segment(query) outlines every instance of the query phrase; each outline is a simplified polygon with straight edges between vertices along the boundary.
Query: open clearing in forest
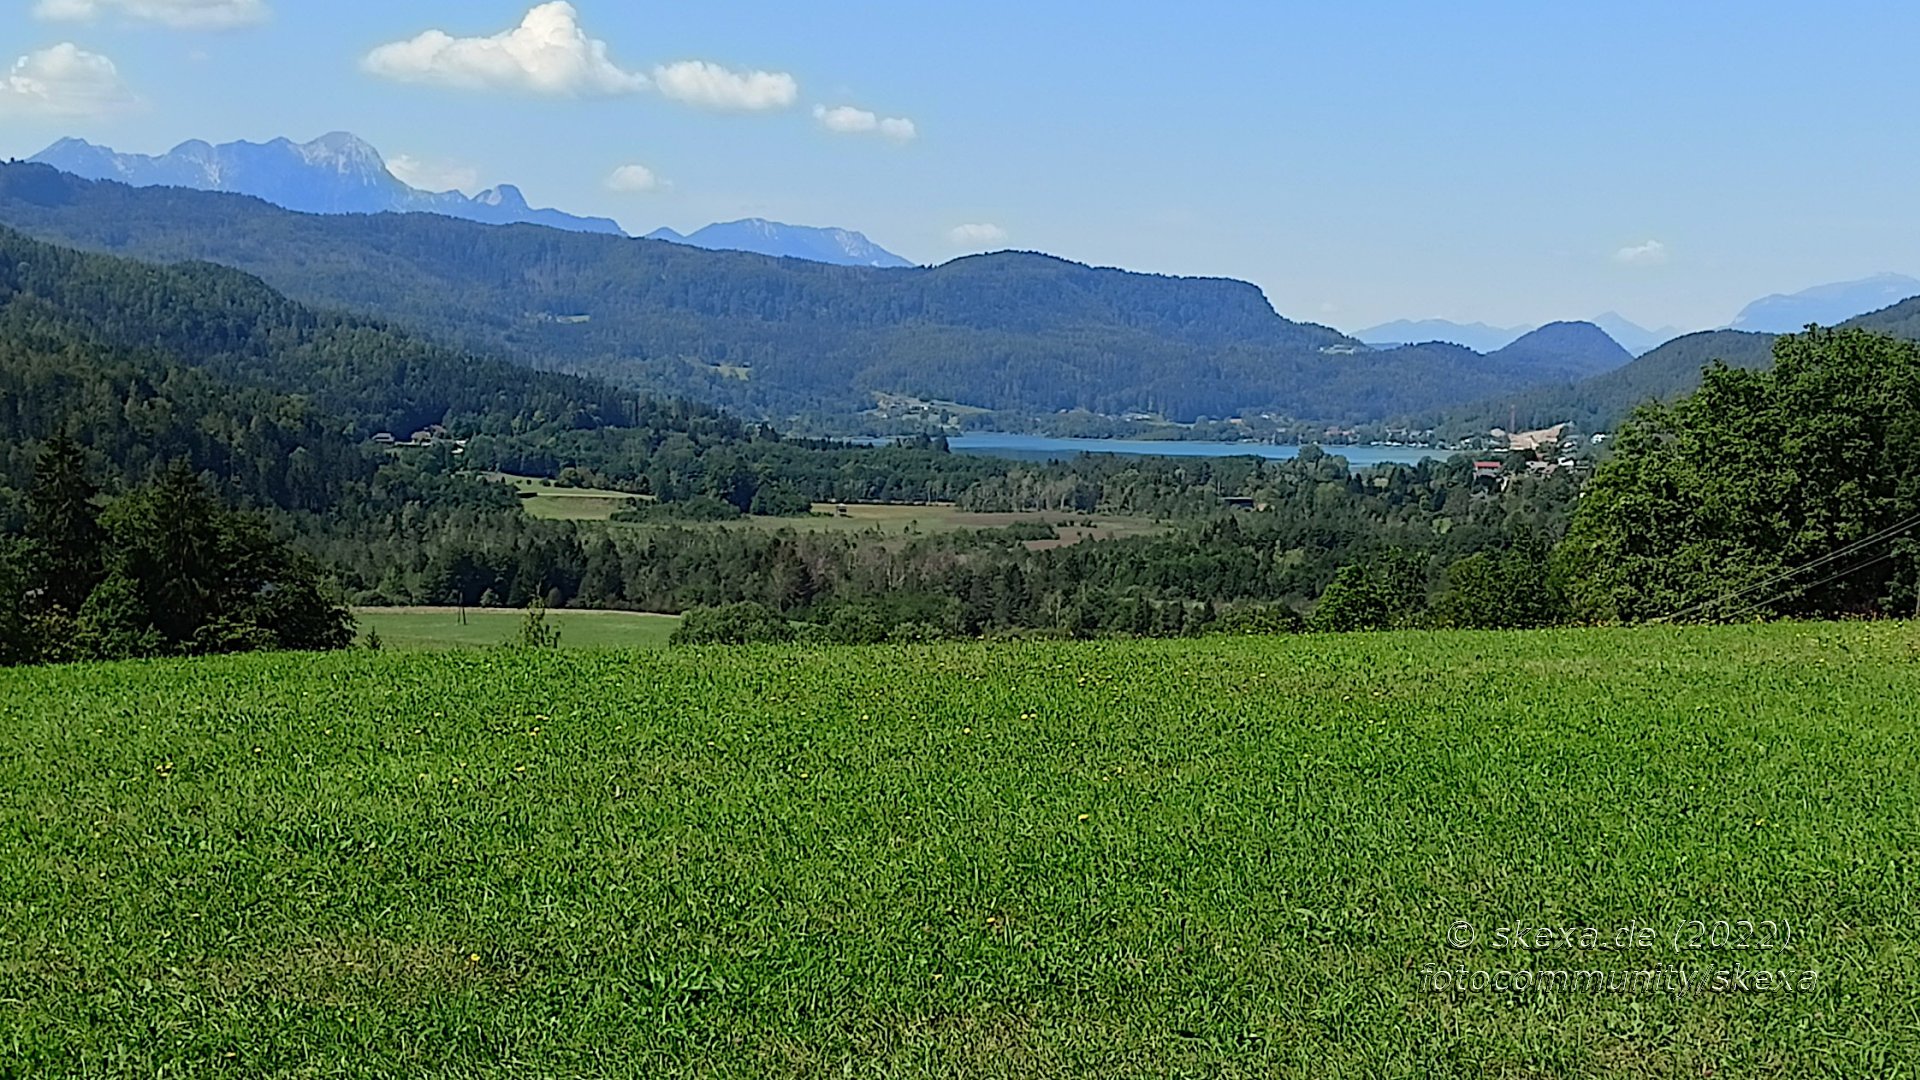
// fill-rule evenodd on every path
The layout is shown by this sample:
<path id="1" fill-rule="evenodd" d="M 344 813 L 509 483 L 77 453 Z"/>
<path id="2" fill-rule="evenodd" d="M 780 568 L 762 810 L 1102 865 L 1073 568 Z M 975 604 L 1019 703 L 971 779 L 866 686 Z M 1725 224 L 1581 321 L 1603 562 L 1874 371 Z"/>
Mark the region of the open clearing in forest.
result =
<path id="1" fill-rule="evenodd" d="M 1920 1053 L 1920 631 L 1908 624 L 1845 624 L 893 647 L 286 655 L 0 671 L 0 1046 L 14 1075 L 236 1076 L 1311 1077 L 1902 1076 Z M 1530 989 L 1471 989 L 1480 972 L 1536 972 Z M 1619 950 L 1584 944 L 1583 927 L 1632 932 Z M 1625 982 L 1558 981 L 1538 973 L 1591 971 Z M 1460 971 L 1470 989 L 1436 988 L 1441 970 Z"/>
<path id="2" fill-rule="evenodd" d="M 488 478 L 511 484 L 521 495 L 521 505 L 528 515 L 545 520 L 607 521 L 616 513 L 627 508 L 631 502 L 640 496 L 613 490 L 559 487 L 541 479 L 494 472 Z"/>
<path id="3" fill-rule="evenodd" d="M 804 531 L 859 533 L 873 530 L 892 536 L 968 530 L 995 530 L 1021 525 L 1044 525 L 1054 528 L 1060 539 L 1032 542 L 1034 546 L 1056 546 L 1093 539 L 1116 539 L 1164 532 L 1165 526 L 1149 519 L 1057 511 L 985 512 L 964 510 L 949 504 L 847 504 L 817 503 L 810 517 L 751 517 L 720 523 L 726 527 L 787 528 Z"/>
<path id="4" fill-rule="evenodd" d="M 819 503 L 810 516 L 748 517 L 718 522 L 649 521 L 623 526 L 632 528 L 699 527 L 786 529 L 807 532 L 859 533 L 873 531 L 892 536 L 951 531 L 997 529 L 1028 523 L 1054 527 L 1058 539 L 1032 541 L 1029 545 L 1038 548 L 1063 546 L 1090 540 L 1107 540 L 1165 532 L 1165 525 L 1143 518 L 1058 511 L 994 512 L 965 511 L 949 504 L 851 504 Z M 639 497 L 617 491 L 556 487 L 534 478 L 492 473 L 493 478 L 512 484 L 522 495 L 522 506 L 529 515 L 543 520 L 608 521 Z"/>

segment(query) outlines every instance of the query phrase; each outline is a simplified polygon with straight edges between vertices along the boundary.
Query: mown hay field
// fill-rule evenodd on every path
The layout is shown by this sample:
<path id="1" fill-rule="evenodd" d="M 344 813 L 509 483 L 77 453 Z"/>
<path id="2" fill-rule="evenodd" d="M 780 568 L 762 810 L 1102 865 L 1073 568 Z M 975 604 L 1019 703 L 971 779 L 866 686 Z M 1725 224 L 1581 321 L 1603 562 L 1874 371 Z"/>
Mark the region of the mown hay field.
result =
<path id="1" fill-rule="evenodd" d="M 283 656 L 9 671 L 0 683 L 0 1073 L 25 1076 L 1210 1077 L 1913 1076 L 1920 1054 L 1920 629 L 1882 624 L 818 649 Z M 1666 980 L 1514 987 L 1517 971 L 1667 972 Z M 1561 931 L 1633 931 L 1613 953 Z M 1472 988 L 1478 970 L 1509 973 L 1506 990 Z"/>

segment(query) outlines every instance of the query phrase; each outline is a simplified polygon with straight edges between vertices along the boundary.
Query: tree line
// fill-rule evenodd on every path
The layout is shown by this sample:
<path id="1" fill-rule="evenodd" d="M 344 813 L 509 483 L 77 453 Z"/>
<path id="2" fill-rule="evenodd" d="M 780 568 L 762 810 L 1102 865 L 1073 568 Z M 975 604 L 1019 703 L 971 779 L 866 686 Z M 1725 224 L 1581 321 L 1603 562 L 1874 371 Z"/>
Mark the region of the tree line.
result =
<path id="1" fill-rule="evenodd" d="M 263 517 L 225 508 L 187 464 L 178 463 L 102 505 L 80 446 L 60 436 L 45 448 L 26 499 L 26 529 L 21 537 L 0 539 L 0 663 L 120 659 L 265 650 L 339 649 L 352 641 L 354 623 L 348 610 L 333 598 L 319 564 L 274 536 Z"/>

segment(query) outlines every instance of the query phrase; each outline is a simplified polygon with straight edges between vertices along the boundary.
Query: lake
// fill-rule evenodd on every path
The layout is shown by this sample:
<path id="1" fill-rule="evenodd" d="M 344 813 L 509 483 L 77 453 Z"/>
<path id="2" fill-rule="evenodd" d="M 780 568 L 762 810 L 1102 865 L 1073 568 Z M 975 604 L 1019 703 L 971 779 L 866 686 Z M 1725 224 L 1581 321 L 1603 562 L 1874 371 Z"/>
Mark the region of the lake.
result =
<path id="1" fill-rule="evenodd" d="M 1023 460 L 1067 460 L 1083 453 L 1108 454 L 1127 456 L 1204 457 L 1255 456 L 1270 460 L 1292 460 L 1300 454 L 1301 446 L 1266 444 L 1051 437 L 1000 433 L 972 433 L 948 437 L 949 447 L 955 452 Z M 1413 464 L 1428 458 L 1444 460 L 1451 452 L 1421 447 L 1391 446 L 1325 446 L 1326 453 L 1346 458 L 1355 469 L 1382 464 Z"/>

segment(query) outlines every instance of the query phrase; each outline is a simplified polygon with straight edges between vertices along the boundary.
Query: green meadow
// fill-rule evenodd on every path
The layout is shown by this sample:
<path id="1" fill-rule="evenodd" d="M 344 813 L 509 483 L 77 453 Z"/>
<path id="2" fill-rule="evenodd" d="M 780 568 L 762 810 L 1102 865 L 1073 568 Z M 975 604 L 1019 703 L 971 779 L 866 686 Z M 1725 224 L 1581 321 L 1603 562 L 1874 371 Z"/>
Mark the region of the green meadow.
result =
<path id="1" fill-rule="evenodd" d="M 703 524 L 709 527 L 852 534 L 878 533 L 890 536 L 970 530 L 1000 529 L 1018 525 L 1045 525 L 1057 530 L 1057 540 L 1033 542 L 1037 546 L 1048 547 L 1094 540 L 1120 539 L 1165 532 L 1166 524 L 1142 517 L 1115 515 L 1089 515 L 1058 511 L 968 511 L 949 504 L 825 503 L 816 503 L 807 516 L 745 517 L 717 522 L 671 524 Z M 512 484 L 522 495 L 521 507 L 530 516 L 543 520 L 606 522 L 633 503 L 637 496 L 617 491 L 560 487 L 535 478 L 494 473 L 487 477 Z M 623 524 L 624 528 L 659 528 L 663 522 Z"/>
<path id="2" fill-rule="evenodd" d="M 541 479 L 502 473 L 489 473 L 486 478 L 511 484 L 521 496 L 521 505 L 529 516 L 545 520 L 608 521 L 616 513 L 629 507 L 637 497 L 631 493 L 600 489 L 561 487 Z"/>
<path id="3" fill-rule="evenodd" d="M 512 1077 L 1913 1077 L 1920 1040 L 1920 627 L 1882 623 L 900 647 L 285 655 L 0 671 L 0 1074 L 17 1076 Z M 1648 972 L 1667 977 L 1513 987 L 1512 971 Z M 1582 938 L 1582 927 L 1631 932 L 1613 952 Z M 1478 970 L 1509 973 L 1505 990 L 1472 988 Z"/>

